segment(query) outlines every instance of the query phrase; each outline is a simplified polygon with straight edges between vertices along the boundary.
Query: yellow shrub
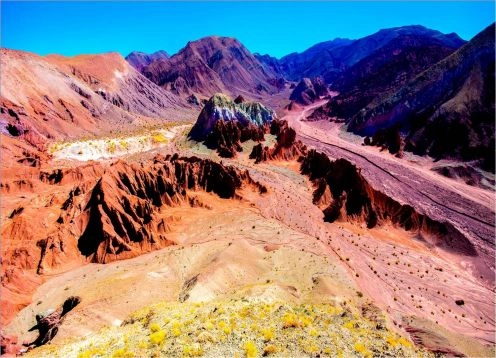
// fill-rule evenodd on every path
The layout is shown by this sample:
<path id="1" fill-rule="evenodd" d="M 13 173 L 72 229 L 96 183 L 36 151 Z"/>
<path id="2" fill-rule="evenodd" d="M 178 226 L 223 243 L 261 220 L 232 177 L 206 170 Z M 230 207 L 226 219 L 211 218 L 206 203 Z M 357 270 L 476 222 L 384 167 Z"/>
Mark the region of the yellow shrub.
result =
<path id="1" fill-rule="evenodd" d="M 333 349 L 329 347 L 325 347 L 327 348 L 324 348 L 323 353 L 327 355 L 332 355 L 333 353 Z"/>
<path id="2" fill-rule="evenodd" d="M 104 353 L 101 349 L 97 348 L 91 348 L 79 353 L 77 357 L 80 358 L 91 358 L 95 356 L 100 356 L 104 354 Z"/>
<path id="3" fill-rule="evenodd" d="M 285 328 L 296 327 L 294 328 L 300 327 L 300 323 L 297 316 L 293 313 L 286 312 L 283 317 L 283 328 Z"/>
<path id="4" fill-rule="evenodd" d="M 311 324 L 312 321 L 310 317 L 302 317 L 300 321 L 300 325 L 306 327 Z"/>
<path id="5" fill-rule="evenodd" d="M 125 348 L 121 348 L 123 349 L 118 349 L 112 354 L 112 358 L 134 358 L 135 356 L 135 354 L 134 353 L 129 351 Z"/>
<path id="6" fill-rule="evenodd" d="M 127 150 L 129 147 L 129 143 L 127 141 L 123 140 L 122 139 L 119 143 L 119 144 L 121 147 L 122 148 L 125 150 Z"/>
<path id="7" fill-rule="evenodd" d="M 150 334 L 150 342 L 156 345 L 162 344 L 164 342 L 166 334 L 166 332 L 162 330 L 160 330 L 156 332 Z"/>
<path id="8" fill-rule="evenodd" d="M 359 343 L 355 343 L 354 347 L 356 352 L 360 353 L 365 357 L 372 357 L 372 354 L 363 344 Z"/>
<path id="9" fill-rule="evenodd" d="M 274 330 L 271 326 L 270 328 L 265 328 L 261 330 L 262 335 L 263 335 L 265 341 L 271 341 L 274 337 Z"/>
<path id="10" fill-rule="evenodd" d="M 256 358 L 257 356 L 257 348 L 254 342 L 253 341 L 249 341 L 245 343 L 243 347 L 247 358 Z"/>
<path id="11" fill-rule="evenodd" d="M 354 323 L 351 321 L 346 322 L 343 326 L 345 328 L 350 329 L 350 330 L 354 328 Z"/>
<path id="12" fill-rule="evenodd" d="M 364 352 L 366 349 L 366 348 L 363 344 L 359 343 L 355 343 L 354 347 L 355 351 L 359 352 L 360 353 Z"/>
<path id="13" fill-rule="evenodd" d="M 202 356 L 204 353 L 204 349 L 198 344 L 194 344 L 192 345 L 185 345 L 183 348 L 183 354 L 186 356 L 191 357 L 195 357 Z"/>
<path id="14" fill-rule="evenodd" d="M 402 337 L 401 337 L 398 339 L 398 343 L 404 346 L 404 347 L 408 347 L 408 348 L 412 347 L 412 343 L 406 339 Z"/>
<path id="15" fill-rule="evenodd" d="M 318 346 L 314 343 L 308 343 L 303 346 L 303 348 L 304 352 L 308 354 L 312 354 L 318 352 L 319 350 Z"/>
<path id="16" fill-rule="evenodd" d="M 398 343 L 396 339 L 393 335 L 389 335 L 386 337 L 386 341 L 389 342 L 387 343 L 393 347 L 395 347 L 399 344 Z"/>
<path id="17" fill-rule="evenodd" d="M 172 333 L 174 337 L 179 337 L 177 336 L 181 335 L 181 324 L 179 322 L 175 321 L 172 326 Z"/>
<path id="18" fill-rule="evenodd" d="M 159 132 L 156 132 L 152 134 L 152 139 L 153 143 L 158 144 L 163 143 L 167 143 L 168 141 L 168 140 L 163 134 Z"/>
<path id="19" fill-rule="evenodd" d="M 112 141 L 110 142 L 109 142 L 107 146 L 108 148 L 109 153 L 113 154 L 115 152 L 116 148 L 116 143 Z"/>
<path id="20" fill-rule="evenodd" d="M 160 330 L 162 328 L 156 323 L 152 323 L 150 326 L 151 333 L 152 332 L 156 332 Z"/>

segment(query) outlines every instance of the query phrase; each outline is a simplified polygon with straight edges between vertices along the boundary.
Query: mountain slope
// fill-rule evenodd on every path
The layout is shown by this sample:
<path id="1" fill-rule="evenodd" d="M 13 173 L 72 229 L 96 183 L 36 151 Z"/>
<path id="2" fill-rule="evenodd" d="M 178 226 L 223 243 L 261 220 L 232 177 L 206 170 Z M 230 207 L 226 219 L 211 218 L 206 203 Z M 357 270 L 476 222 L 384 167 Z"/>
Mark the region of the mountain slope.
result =
<path id="1" fill-rule="evenodd" d="M 182 101 L 176 96 L 157 86 L 136 71 L 117 53 L 68 57 L 54 55 L 45 57 L 25 52 L 2 49 L 0 61 L 2 72 L 0 107 L 0 128 L 4 135 L 27 143 L 42 150 L 47 141 L 75 138 L 90 134 L 101 135 L 118 129 L 122 130 L 135 129 L 147 124 L 158 124 L 182 107 Z"/>
<path id="2" fill-rule="evenodd" d="M 332 84 L 332 89 L 338 91 L 339 95 L 330 100 L 324 109 L 318 110 L 326 112 L 326 116 L 348 119 L 354 115 L 368 104 L 376 97 L 405 83 L 427 68 L 454 52 L 459 47 L 431 36 L 406 34 L 398 36 L 390 41 L 384 46 L 374 51 L 340 74 Z"/>
<path id="3" fill-rule="evenodd" d="M 125 57 L 126 61 L 137 70 L 141 73 L 142 69 L 151 63 L 156 60 L 162 59 L 166 59 L 170 57 L 167 52 L 161 50 L 151 54 L 147 54 L 139 51 L 134 51 L 129 54 Z"/>
<path id="4" fill-rule="evenodd" d="M 311 77 L 322 76 L 326 82 L 331 83 L 345 70 L 379 49 L 385 46 L 391 41 L 401 36 L 423 37 L 427 37 L 440 42 L 446 47 L 457 48 L 465 42 L 455 34 L 442 34 L 441 32 L 423 27 L 419 25 L 414 25 L 394 28 L 383 29 L 373 34 L 357 40 L 342 39 L 338 39 L 318 44 L 299 54 L 296 53 L 285 56 L 279 60 L 279 64 L 288 80 L 298 80 L 304 77 Z"/>
<path id="5" fill-rule="evenodd" d="M 482 167 L 494 171 L 494 75 L 495 58 L 494 23 L 457 51 L 420 74 L 404 86 L 375 100 L 362 111 L 352 118 L 349 124 L 349 130 L 362 135 L 374 135 L 380 130 L 399 128 L 406 136 L 406 149 L 419 154 L 428 154 L 436 158 L 455 158 L 465 160 L 481 160 Z"/>
<path id="6" fill-rule="evenodd" d="M 158 85 L 179 94 L 188 94 L 195 93 L 210 97 L 214 93 L 223 92 L 235 95 L 242 93 L 246 95 L 264 93 L 273 93 L 278 90 L 272 83 L 279 77 L 272 69 L 262 64 L 236 39 L 224 37 L 207 37 L 196 41 L 190 42 L 180 51 L 169 59 L 163 59 L 155 61 L 143 69 L 143 74 Z"/>
<path id="7" fill-rule="evenodd" d="M 324 74 L 323 71 L 328 75 L 323 77 L 329 77 L 331 73 L 337 72 L 341 71 L 341 62 L 339 59 L 339 49 L 347 46 L 354 42 L 351 39 L 337 39 L 317 44 L 313 46 L 301 53 L 293 53 L 282 57 L 279 61 L 281 69 L 287 78 L 291 80 L 298 80 L 304 77 L 316 77 Z"/>

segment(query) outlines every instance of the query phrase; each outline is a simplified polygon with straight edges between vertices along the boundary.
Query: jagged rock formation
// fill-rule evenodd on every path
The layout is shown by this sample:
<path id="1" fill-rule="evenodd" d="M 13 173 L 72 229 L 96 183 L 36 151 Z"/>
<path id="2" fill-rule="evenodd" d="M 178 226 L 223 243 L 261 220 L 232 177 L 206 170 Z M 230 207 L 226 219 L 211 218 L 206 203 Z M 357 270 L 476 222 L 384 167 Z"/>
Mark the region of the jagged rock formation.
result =
<path id="1" fill-rule="evenodd" d="M 35 348 L 48 343 L 55 337 L 58 332 L 60 326 L 68 313 L 76 307 L 82 300 L 76 296 L 72 296 L 67 298 L 63 304 L 57 308 L 54 312 L 50 313 L 45 316 L 40 314 L 36 315 L 36 325 L 29 329 L 29 331 L 38 330 L 39 336 L 32 342 L 24 345 L 30 348 Z"/>
<path id="2" fill-rule="evenodd" d="M 126 61 L 137 70 L 140 72 L 147 66 L 151 63 L 156 60 L 163 59 L 167 59 L 170 57 L 166 51 L 160 50 L 151 54 L 147 54 L 139 51 L 134 51 L 129 54 L 125 57 Z"/>
<path id="3" fill-rule="evenodd" d="M 376 99 L 351 119 L 349 126 L 349 130 L 362 135 L 373 135 L 379 131 L 394 127 L 398 127 L 405 137 L 405 149 L 421 155 L 427 154 L 437 159 L 450 158 L 465 160 L 477 160 L 482 168 L 494 172 L 494 109 L 495 58 L 494 23 L 477 35 L 469 42 L 451 55 L 431 67 L 400 88 Z"/>
<path id="4" fill-rule="evenodd" d="M 279 75 L 258 60 L 236 39 L 225 37 L 206 37 L 199 40 L 190 42 L 176 54 L 169 59 L 162 59 L 154 61 L 143 69 L 142 73 L 155 83 L 178 94 L 188 95 L 192 93 L 200 94 L 209 97 L 218 92 L 230 93 L 232 95 L 239 93 L 249 94 L 274 93 L 279 90 L 276 86 Z"/>
<path id="5" fill-rule="evenodd" d="M 234 103 L 239 104 L 245 102 L 245 98 L 241 95 L 239 95 L 234 99 Z"/>
<path id="6" fill-rule="evenodd" d="M 264 146 L 260 143 L 254 146 L 250 154 L 249 159 L 255 159 L 256 164 L 257 163 L 270 160 L 289 160 L 298 159 L 306 154 L 306 146 L 298 140 L 296 140 L 296 133 L 293 128 L 289 128 L 287 121 L 283 120 L 273 120 L 270 129 L 270 134 L 276 136 L 276 144 L 271 148 Z"/>
<path id="7" fill-rule="evenodd" d="M 248 140 L 263 141 L 264 135 L 268 130 L 268 126 L 276 117 L 275 112 L 259 103 L 255 102 L 233 101 L 225 95 L 221 94 L 215 94 L 205 105 L 189 134 L 190 138 L 197 141 L 204 141 L 207 146 L 212 149 L 217 149 L 220 155 L 224 157 L 234 157 L 236 153 L 242 150 L 240 143 Z"/>
<path id="8" fill-rule="evenodd" d="M 319 98 L 328 94 L 328 89 L 322 78 L 317 77 L 313 79 L 304 78 L 300 81 L 291 94 L 289 99 L 297 103 L 304 105 L 308 105 L 319 99 Z"/>
<path id="9" fill-rule="evenodd" d="M 363 221 L 369 229 L 384 223 L 390 223 L 409 231 L 414 231 L 423 240 L 429 241 L 430 243 L 461 254 L 471 256 L 477 256 L 475 248 L 467 238 L 450 223 L 436 221 L 417 211 L 411 206 L 402 204 L 371 187 L 355 166 L 345 159 L 338 159 L 332 162 L 326 155 L 311 149 L 301 162 L 301 173 L 309 176 L 315 186 L 313 197 L 314 204 L 318 205 L 323 211 L 325 221 L 332 222 L 339 220 Z"/>
<path id="10" fill-rule="evenodd" d="M 202 190 L 215 193 L 222 198 L 237 198 L 236 191 L 244 184 L 256 186 L 247 172 L 241 172 L 231 167 L 227 167 L 212 161 L 195 158 L 180 158 L 176 156 L 163 158 L 156 157 L 153 164 L 145 170 L 119 162 L 114 165 L 112 169 L 101 178 L 92 190 L 84 210 L 77 220 L 82 229 L 82 234 L 78 241 L 78 247 L 82 254 L 94 262 L 104 263 L 118 259 L 132 257 L 144 252 L 173 244 L 165 238 L 169 223 L 156 211 L 163 206 L 174 206 L 182 203 L 197 205 L 202 205 L 188 194 L 187 190 Z"/>
<path id="11" fill-rule="evenodd" d="M 301 110 L 302 107 L 294 101 L 290 101 L 290 103 L 284 107 L 289 111 L 296 111 Z"/>
<path id="12" fill-rule="evenodd" d="M 476 186 L 488 189 L 493 190 L 496 184 L 495 180 L 487 177 L 482 174 L 476 169 L 468 165 L 464 164 L 458 165 L 449 165 L 437 167 L 433 168 L 432 170 L 446 177 L 454 179 L 461 179 L 467 184 L 472 186 Z"/>
<path id="13" fill-rule="evenodd" d="M 41 209 L 19 206 L 7 214 L 1 232 L 2 240 L 11 244 L 1 246 L 2 265 L 1 270 L 2 293 L 0 300 L 2 322 L 6 322 L 30 302 L 31 293 L 42 283 L 44 275 L 62 271 L 68 267 L 77 267 L 89 262 L 103 263 L 132 257 L 174 244 L 167 236 L 175 218 L 167 214 L 167 207 L 183 205 L 208 208 L 209 204 L 203 202 L 193 191 L 210 192 L 226 199 L 240 199 L 239 190 L 243 187 L 251 187 L 262 194 L 267 189 L 251 179 L 247 171 L 243 171 L 208 160 L 196 158 L 180 158 L 176 155 L 166 157 L 158 156 L 152 161 L 145 161 L 143 165 L 129 164 L 119 161 L 107 168 L 99 164 L 90 164 L 76 168 L 41 172 L 32 167 L 31 174 L 21 183 L 1 186 L 2 192 L 33 191 L 54 192 L 46 200 Z"/>

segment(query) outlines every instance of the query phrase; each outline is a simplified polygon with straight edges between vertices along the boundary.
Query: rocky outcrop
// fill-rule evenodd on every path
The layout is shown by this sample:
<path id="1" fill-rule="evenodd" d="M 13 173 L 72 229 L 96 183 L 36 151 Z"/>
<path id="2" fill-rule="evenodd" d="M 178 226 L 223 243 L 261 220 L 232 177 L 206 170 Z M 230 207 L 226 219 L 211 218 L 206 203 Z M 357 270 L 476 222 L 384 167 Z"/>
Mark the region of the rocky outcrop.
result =
<path id="1" fill-rule="evenodd" d="M 302 106 L 297 103 L 294 101 L 290 101 L 290 103 L 289 104 L 285 106 L 285 109 L 289 111 L 297 111 L 301 110 Z"/>
<path id="2" fill-rule="evenodd" d="M 249 157 L 251 159 L 255 159 L 255 163 L 271 160 L 291 160 L 298 159 L 306 154 L 307 148 L 302 142 L 296 139 L 296 133 L 293 128 L 289 127 L 287 121 L 283 120 L 273 120 L 270 129 L 270 134 L 276 136 L 276 144 L 271 148 L 264 146 L 260 143 L 254 146 Z"/>
<path id="3" fill-rule="evenodd" d="M 308 105 L 328 94 L 328 89 L 322 78 L 318 77 L 311 80 L 308 78 L 304 78 L 300 81 L 291 94 L 289 100 L 293 101 L 302 105 Z"/>
<path id="4" fill-rule="evenodd" d="M 237 104 L 239 104 L 245 102 L 245 98 L 241 95 L 239 95 L 234 99 L 234 103 Z"/>
<path id="5" fill-rule="evenodd" d="M 199 98 L 194 94 L 192 94 L 186 98 L 186 101 L 190 104 L 197 106 L 201 106 L 199 105 L 201 104 Z"/>
<path id="6" fill-rule="evenodd" d="M 132 257 L 145 252 L 174 244 L 166 238 L 169 224 L 160 212 L 160 207 L 194 203 L 194 198 L 188 194 L 188 190 L 201 190 L 214 193 L 222 198 L 237 198 L 236 190 L 244 184 L 252 185 L 261 191 L 261 186 L 252 181 L 248 173 L 212 161 L 195 158 L 156 157 L 153 164 L 146 169 L 118 162 L 102 177 L 91 191 L 89 199 L 82 214 L 75 219 L 83 231 L 78 241 L 78 247 L 81 253 L 93 262 L 104 263 L 119 259 Z"/>
<path id="7" fill-rule="evenodd" d="M 216 149 L 220 156 L 226 158 L 232 158 L 236 157 L 236 153 L 242 151 L 241 143 L 249 140 L 260 141 L 264 141 L 264 135 L 267 131 L 268 124 L 264 124 L 261 128 L 250 123 L 245 128 L 239 121 L 228 121 L 220 120 L 215 122 L 214 126 L 204 142 L 211 149 Z"/>
<path id="8" fill-rule="evenodd" d="M 13 356 L 15 356 L 22 348 L 17 337 L 13 335 L 4 334 L 3 332 L 0 332 L 0 355 Z"/>
<path id="9" fill-rule="evenodd" d="M 82 300 L 76 296 L 71 296 L 65 300 L 65 302 L 54 311 L 45 315 L 41 314 L 36 315 L 36 324 L 28 330 L 31 331 L 38 330 L 39 335 L 33 342 L 25 344 L 29 349 L 38 347 L 48 343 L 55 337 L 58 332 L 60 326 L 68 313 L 74 309 Z"/>
<path id="10" fill-rule="evenodd" d="M 491 190 L 494 190 L 496 183 L 494 179 L 490 176 L 483 175 L 480 170 L 478 170 L 467 164 L 454 165 L 446 164 L 448 165 L 434 167 L 432 170 L 448 178 L 461 180 L 468 185 L 479 187 Z"/>
<path id="11" fill-rule="evenodd" d="M 224 157 L 233 157 L 242 150 L 240 143 L 249 140 L 260 141 L 264 141 L 264 133 L 268 132 L 268 126 L 276 117 L 275 112 L 259 103 L 255 102 L 247 102 L 241 101 L 235 102 L 225 95 L 221 94 L 215 94 L 205 105 L 189 134 L 190 138 L 197 141 L 204 141 L 207 146 L 212 149 L 217 149 L 220 155 Z"/>
<path id="12" fill-rule="evenodd" d="M 475 257 L 477 253 L 472 243 L 457 229 L 450 223 L 436 221 L 417 211 L 411 206 L 399 203 L 385 194 L 372 188 L 361 174 L 359 169 L 345 159 L 338 159 L 332 162 L 326 155 L 311 149 L 301 162 L 301 173 L 309 176 L 315 186 L 313 202 L 323 208 L 324 220 L 330 222 L 341 220 L 364 222 L 368 228 L 387 223 L 403 228 L 404 230 L 416 232 L 419 239 L 427 241 L 432 244 L 457 253 Z"/>

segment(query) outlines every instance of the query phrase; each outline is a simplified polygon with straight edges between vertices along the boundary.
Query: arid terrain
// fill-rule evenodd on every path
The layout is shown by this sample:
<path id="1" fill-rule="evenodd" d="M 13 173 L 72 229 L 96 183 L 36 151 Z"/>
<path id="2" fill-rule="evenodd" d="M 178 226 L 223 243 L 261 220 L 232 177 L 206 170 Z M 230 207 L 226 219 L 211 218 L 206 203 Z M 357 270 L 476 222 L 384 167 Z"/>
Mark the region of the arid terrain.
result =
<path id="1" fill-rule="evenodd" d="M 355 106 L 418 80 L 423 71 L 453 53 L 461 59 L 475 44 L 417 26 L 377 33 L 361 40 L 331 43 L 337 58 L 321 57 L 327 71 L 317 74 L 304 52 L 277 59 L 252 54 L 236 39 L 213 37 L 191 42 L 176 55 L 132 53 L 125 59 L 118 54 L 69 57 L 51 55 L 46 57 L 2 48 L 0 204 L 2 353 L 36 357 L 255 356 L 366 356 L 455 356 L 490 357 L 495 355 L 495 177 L 484 161 L 491 156 L 475 150 L 466 161 L 457 153 L 436 158 L 404 148 L 393 152 L 390 145 L 368 145 L 361 136 L 349 130 L 349 119 L 336 117 L 336 107 L 345 96 Z M 408 60 L 412 53 L 427 54 L 414 66 L 400 58 L 394 64 L 403 78 L 387 84 L 372 82 L 359 99 L 360 89 L 342 93 L 328 84 L 362 76 L 360 65 L 383 69 L 385 54 L 406 48 Z M 485 89 L 473 92 L 485 104 L 487 81 L 494 80 L 494 72 L 480 83 L 472 76 L 461 86 L 466 94 L 468 85 Z M 458 177 L 445 175 L 442 168 L 460 167 L 469 168 Z M 387 120 L 373 113 L 369 125 Z M 472 114 L 457 107 L 457 113 L 448 118 Z M 397 131 L 402 141 L 411 134 Z M 45 342 L 43 321 L 48 325 Z M 477 149 L 489 147 L 485 141 Z M 476 53 L 469 60 L 477 63 Z"/>

